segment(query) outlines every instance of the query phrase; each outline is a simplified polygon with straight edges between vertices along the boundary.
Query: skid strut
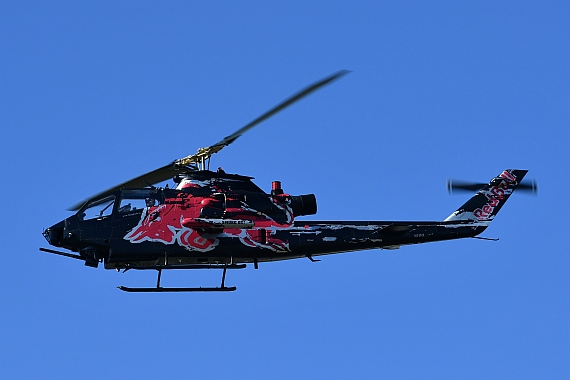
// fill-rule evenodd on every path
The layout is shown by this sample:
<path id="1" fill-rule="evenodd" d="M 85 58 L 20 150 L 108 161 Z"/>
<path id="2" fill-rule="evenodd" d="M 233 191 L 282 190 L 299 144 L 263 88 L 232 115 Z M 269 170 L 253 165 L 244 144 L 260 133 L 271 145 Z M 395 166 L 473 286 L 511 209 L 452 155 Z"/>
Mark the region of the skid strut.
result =
<path id="1" fill-rule="evenodd" d="M 146 270 L 153 269 L 158 271 L 158 274 L 156 287 L 152 288 L 135 288 L 123 286 L 118 286 L 118 289 L 127 292 L 146 292 L 144 293 L 153 292 L 225 292 L 234 291 L 238 288 L 234 287 L 225 287 L 225 280 L 227 269 L 242 269 L 247 266 L 244 264 L 227 264 L 223 265 L 203 264 L 197 264 L 195 265 L 169 265 L 149 267 L 129 267 L 125 269 L 125 271 L 130 269 L 141 270 Z M 170 287 L 166 288 L 160 286 L 162 271 L 164 269 L 223 269 L 222 279 L 220 287 Z"/>

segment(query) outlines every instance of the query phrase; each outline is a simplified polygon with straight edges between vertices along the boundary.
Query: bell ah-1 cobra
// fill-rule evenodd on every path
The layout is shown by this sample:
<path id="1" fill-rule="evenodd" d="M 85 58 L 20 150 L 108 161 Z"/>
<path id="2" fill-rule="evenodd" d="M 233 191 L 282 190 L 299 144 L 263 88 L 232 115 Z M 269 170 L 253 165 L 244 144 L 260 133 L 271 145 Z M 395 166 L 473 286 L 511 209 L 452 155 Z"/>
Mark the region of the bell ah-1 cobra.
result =
<path id="1" fill-rule="evenodd" d="M 273 182 L 271 193 L 266 193 L 253 183 L 251 177 L 209 170 L 211 156 L 230 144 L 250 129 L 295 102 L 344 75 L 348 71 L 340 71 L 309 86 L 214 145 L 199 149 L 197 153 L 183 158 L 107 190 L 71 208 L 75 214 L 45 230 L 43 234 L 51 246 L 64 248 L 68 251 L 39 248 L 43 251 L 84 261 L 85 265 L 96 268 L 102 262 L 106 269 L 127 270 L 158 270 L 157 286 L 146 288 L 119 287 L 122 291 L 137 292 L 189 291 L 232 291 L 237 288 L 225 286 L 226 270 L 241 269 L 252 263 L 257 270 L 259 263 L 299 258 L 319 261 L 314 257 L 343 252 L 375 249 L 396 249 L 403 245 L 475 237 L 485 230 L 515 189 L 533 187 L 520 183 L 527 171 L 506 169 L 486 184 L 449 184 L 451 188 L 474 190 L 476 194 L 443 221 L 298 221 L 298 217 L 317 214 L 316 196 L 312 194 L 295 196 L 286 193 L 278 181 Z M 162 271 L 170 269 L 215 269 L 222 269 L 221 285 L 216 287 L 167 288 L 160 285 Z M 175 188 L 152 186 L 172 178 L 177 184 Z"/>

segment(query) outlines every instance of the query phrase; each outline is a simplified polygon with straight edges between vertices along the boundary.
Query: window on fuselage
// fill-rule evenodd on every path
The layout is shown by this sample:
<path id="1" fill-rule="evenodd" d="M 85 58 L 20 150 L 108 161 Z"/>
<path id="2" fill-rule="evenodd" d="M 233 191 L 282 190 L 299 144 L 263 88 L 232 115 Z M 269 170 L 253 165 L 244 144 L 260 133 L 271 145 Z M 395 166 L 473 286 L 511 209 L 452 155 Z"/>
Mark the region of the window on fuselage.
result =
<path id="1" fill-rule="evenodd" d="M 157 206 L 161 201 L 158 193 L 149 189 L 130 189 L 121 191 L 121 199 L 117 211 L 119 216 L 129 215 L 135 213 L 141 213 L 146 208 Z"/>
<path id="2" fill-rule="evenodd" d="M 78 214 L 78 217 L 82 220 L 101 219 L 112 215 L 115 198 L 116 197 L 113 195 L 94 201 L 90 202 L 85 209 Z"/>

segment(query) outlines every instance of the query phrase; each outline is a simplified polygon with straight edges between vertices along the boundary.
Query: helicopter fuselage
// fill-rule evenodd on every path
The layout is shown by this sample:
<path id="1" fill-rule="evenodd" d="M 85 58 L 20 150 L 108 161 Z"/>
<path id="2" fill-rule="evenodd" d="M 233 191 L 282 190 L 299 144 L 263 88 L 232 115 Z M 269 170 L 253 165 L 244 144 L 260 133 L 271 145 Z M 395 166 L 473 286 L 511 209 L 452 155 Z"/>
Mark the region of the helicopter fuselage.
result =
<path id="1" fill-rule="evenodd" d="M 160 188 L 124 189 L 88 202 L 74 215 L 48 229 L 45 234 L 52 245 L 78 252 L 88 266 L 96 266 L 102 261 L 107 269 L 149 268 L 159 265 L 221 264 L 257 263 L 305 257 L 376 248 L 395 249 L 403 245 L 474 236 L 484 229 L 462 221 L 436 222 L 346 221 L 297 221 L 296 216 L 316 214 L 316 199 L 313 194 L 292 196 L 283 192 L 279 182 L 274 182 L 272 191 L 268 194 L 257 187 L 249 177 L 210 171 L 197 171 L 181 179 L 176 189 Z"/>

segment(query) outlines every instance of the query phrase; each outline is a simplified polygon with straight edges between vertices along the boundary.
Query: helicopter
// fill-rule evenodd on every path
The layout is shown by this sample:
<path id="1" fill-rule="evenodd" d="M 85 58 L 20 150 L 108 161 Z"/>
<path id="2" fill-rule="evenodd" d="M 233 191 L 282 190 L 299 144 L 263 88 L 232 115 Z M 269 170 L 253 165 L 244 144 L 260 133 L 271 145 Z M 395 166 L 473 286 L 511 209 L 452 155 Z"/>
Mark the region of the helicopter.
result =
<path id="1" fill-rule="evenodd" d="M 248 176 L 227 173 L 220 168 L 215 171 L 210 170 L 210 157 L 232 143 L 249 130 L 299 100 L 347 74 L 343 69 L 306 87 L 214 145 L 198 149 L 197 153 L 182 158 L 106 190 L 71 207 L 74 214 L 44 230 L 43 235 L 51 246 L 67 250 L 39 249 L 45 252 L 80 260 L 87 266 L 97 268 L 102 262 L 105 269 L 128 270 L 154 270 L 158 272 L 156 287 L 117 287 L 125 292 L 220 292 L 235 291 L 237 287 L 225 285 L 227 269 L 242 269 L 251 264 L 257 269 L 260 263 L 302 258 L 317 262 L 316 257 L 337 253 L 375 249 L 394 250 L 406 245 L 465 238 L 477 238 L 486 229 L 516 188 L 535 191 L 537 185 L 521 183 L 528 170 L 506 169 L 487 183 L 448 182 L 448 189 L 475 191 L 474 195 L 443 221 L 304 221 L 296 218 L 318 213 L 315 194 L 291 195 L 285 192 L 280 181 L 273 181 L 270 193 L 263 191 Z M 162 271 L 177 269 L 222 269 L 221 285 L 212 287 L 161 287 Z M 176 187 L 154 187 L 159 183 L 171 179 L 176 183 Z"/>

